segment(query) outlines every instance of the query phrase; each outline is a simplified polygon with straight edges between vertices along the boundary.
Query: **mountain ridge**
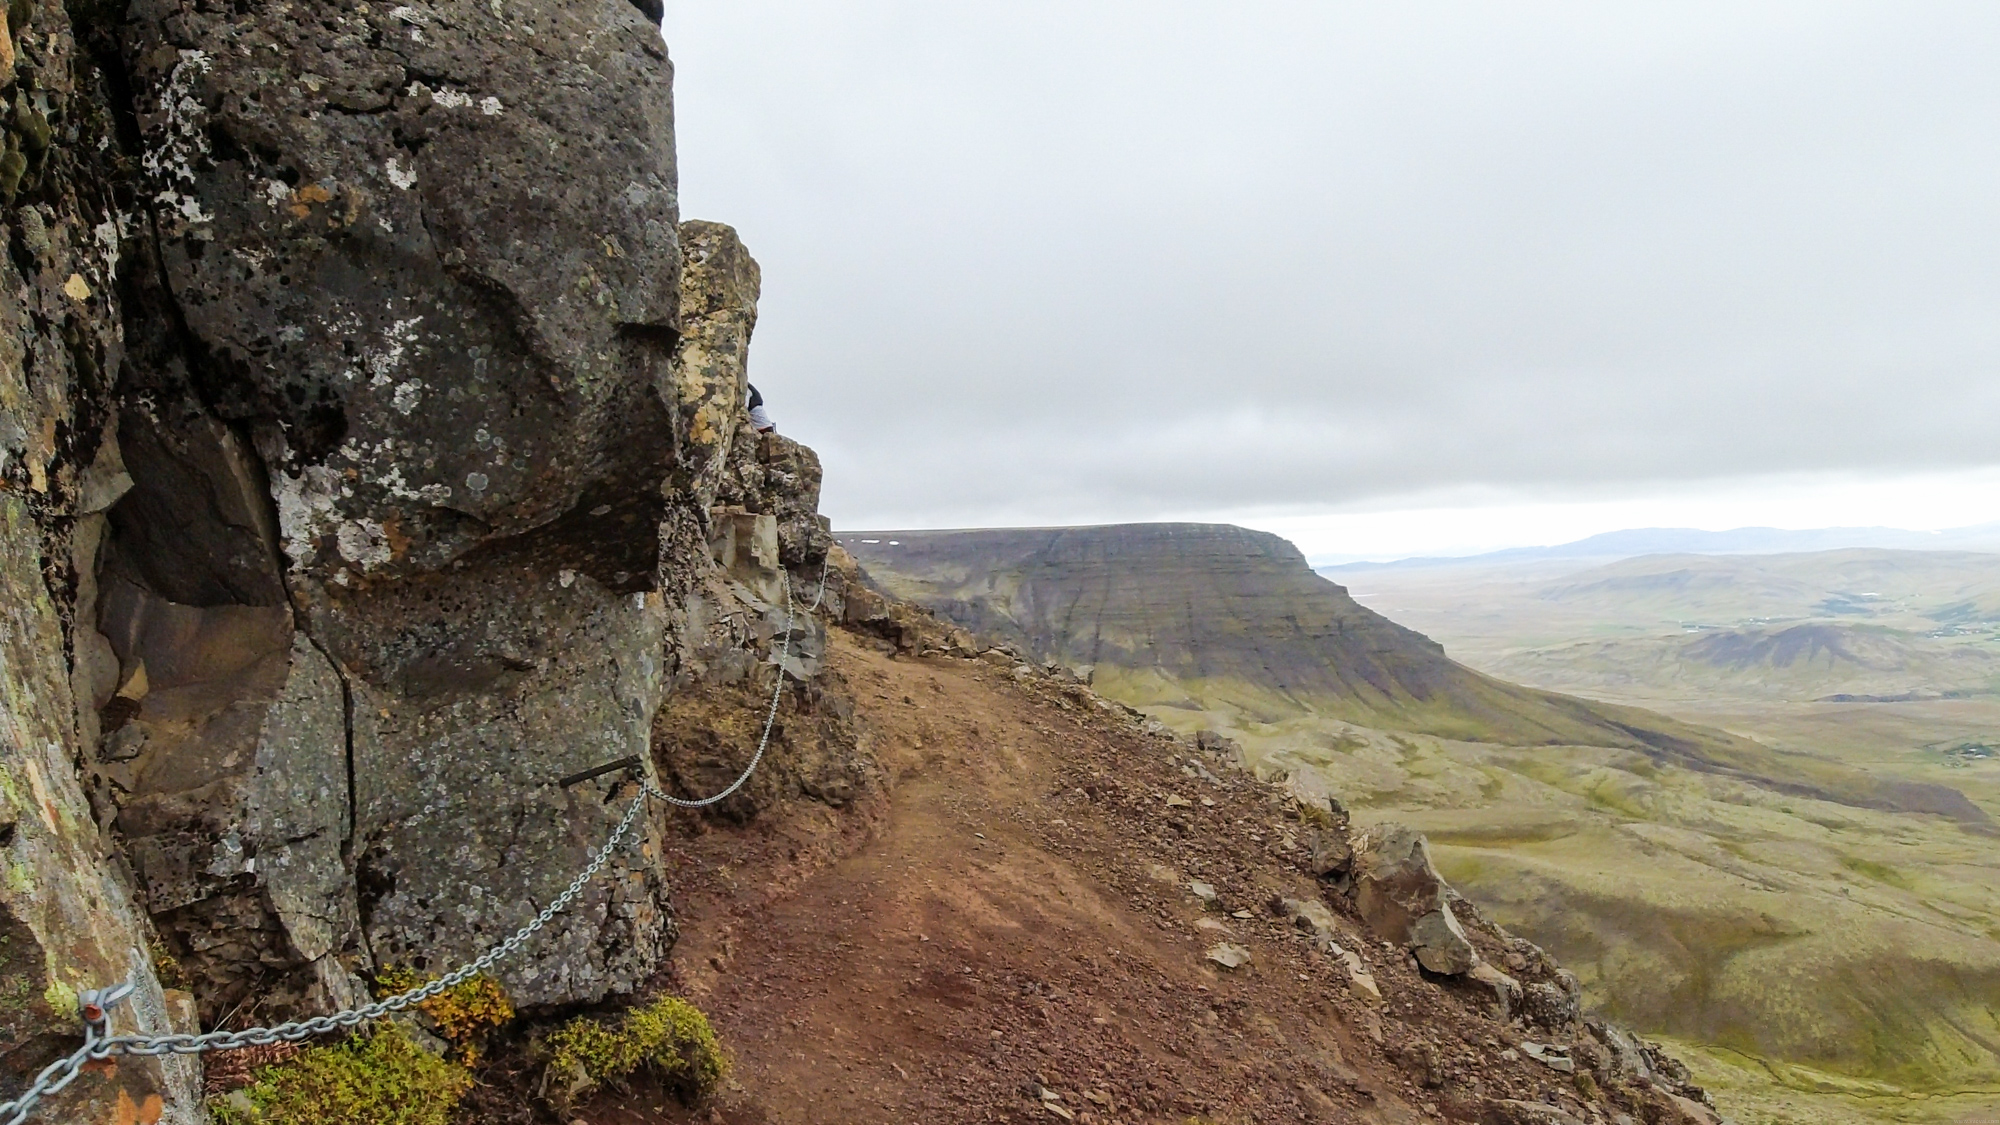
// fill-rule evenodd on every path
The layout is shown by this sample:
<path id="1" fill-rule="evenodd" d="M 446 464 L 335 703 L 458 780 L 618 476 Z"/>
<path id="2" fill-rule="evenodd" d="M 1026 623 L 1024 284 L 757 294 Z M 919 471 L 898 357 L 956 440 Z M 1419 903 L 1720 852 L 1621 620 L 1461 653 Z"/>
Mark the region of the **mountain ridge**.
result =
<path id="1" fill-rule="evenodd" d="M 1696 554 L 1707 555 L 1796 553 L 1855 548 L 2000 551 L 2000 521 L 1930 532 L 1884 527 L 1838 527 L 1811 529 L 1743 527 L 1719 531 L 1690 528 L 1637 528 L 1601 533 L 1559 545 L 1519 547 L 1458 556 L 1417 556 L 1387 561 L 1354 560 L 1315 565 L 1318 571 L 1351 573 L 1376 570 L 1493 565 L 1575 559 L 1613 559 L 1662 554 Z"/>

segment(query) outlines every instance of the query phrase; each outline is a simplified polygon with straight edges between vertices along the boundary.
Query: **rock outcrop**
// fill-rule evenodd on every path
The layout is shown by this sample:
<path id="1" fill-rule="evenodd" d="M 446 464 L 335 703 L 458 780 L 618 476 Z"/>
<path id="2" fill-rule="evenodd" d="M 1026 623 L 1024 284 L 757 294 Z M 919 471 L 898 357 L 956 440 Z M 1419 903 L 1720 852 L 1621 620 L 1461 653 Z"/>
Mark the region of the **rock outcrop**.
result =
<path id="1" fill-rule="evenodd" d="M 779 675 L 801 683 L 762 784 L 838 804 L 867 789 L 867 766 L 837 704 L 814 683 L 824 639 L 803 612 L 782 667 L 773 661 L 790 591 L 808 601 L 829 545 L 812 451 L 742 424 L 745 355 L 755 318 L 758 266 L 727 226 L 678 220 L 668 55 L 642 5 L 444 0 L 426 4 L 71 5 L 92 20 L 73 34 L 62 4 L 14 4 L 9 127 L 0 180 L 14 243 L 0 343 L 0 575 L 7 611 L 0 838 L 17 873 L 0 896 L 9 999 L 0 1014 L 0 1098 L 64 1047 L 77 989 L 136 975 L 142 987 L 117 1029 L 180 1030 L 323 1011 L 362 1000 L 377 969 L 446 969 L 512 933 L 578 871 L 639 792 L 629 771 L 563 787 L 561 778 L 631 756 L 645 778 L 697 789 L 711 779 L 697 760 L 652 766 L 669 694 L 737 690 L 727 722 L 743 721 Z M 676 937 L 658 843 L 660 812 L 506 975 L 523 1010 L 577 1006 L 632 992 L 657 970 Z M 193 1120 L 196 1064 L 172 1059 L 77 1082 L 57 1117 L 105 1121 L 119 1098 L 171 1120 Z M 161 988 L 156 960 L 188 991 Z"/>
<path id="2" fill-rule="evenodd" d="M 1473 971 L 1480 959 L 1452 911 L 1448 887 L 1432 865 L 1424 836 L 1410 829 L 1394 825 L 1379 825 L 1362 834 L 1353 844 L 1353 892 L 1358 911 L 1380 937 L 1409 948 L 1423 966 L 1433 972 L 1455 976 Z"/>
<path id="3" fill-rule="evenodd" d="M 106 748 L 100 786 L 147 897 L 214 1016 L 253 994 L 317 1006 L 359 998 L 358 974 L 389 963 L 438 969 L 504 937 L 576 867 L 632 794 L 611 780 L 563 791 L 557 778 L 647 747 L 670 617 L 660 573 L 697 569 L 702 544 L 664 537 L 680 428 L 669 402 L 680 280 L 668 64 L 657 34 L 628 6 L 434 4 L 396 7 L 256 5 L 214 9 L 137 2 L 118 33 L 130 71 L 158 237 L 135 250 L 162 281 L 140 289 L 120 391 L 126 467 L 142 485 L 112 512 L 102 627 L 125 680 L 143 670 L 149 689 Z M 516 992 L 522 1004 L 587 1002 L 637 985 L 672 941 L 656 871 L 634 853 L 616 858 L 608 892 L 551 925 L 549 971 L 527 970 Z"/>

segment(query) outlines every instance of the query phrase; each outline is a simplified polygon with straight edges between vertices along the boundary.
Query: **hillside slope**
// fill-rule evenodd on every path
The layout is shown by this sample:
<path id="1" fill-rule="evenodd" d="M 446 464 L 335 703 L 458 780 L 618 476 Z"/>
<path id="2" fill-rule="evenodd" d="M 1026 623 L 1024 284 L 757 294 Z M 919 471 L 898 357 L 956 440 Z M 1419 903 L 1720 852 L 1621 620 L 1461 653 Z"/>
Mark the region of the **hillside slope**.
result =
<path id="1" fill-rule="evenodd" d="M 1251 533 L 1164 529 L 1150 538 L 1121 528 L 1070 532 L 850 535 L 881 585 L 922 598 L 959 621 L 1003 631 L 1036 657 L 1093 658 L 1099 688 L 1182 730 L 1218 729 L 1242 741 L 1260 772 L 1317 776 L 1366 822 L 1403 821 L 1432 832 L 1442 868 L 1576 968 L 1593 1003 L 1644 1028 L 1708 1047 L 1748 1068 L 1735 1093 L 1770 1109 L 1754 1122 L 1959 1121 L 1949 1090 L 1978 1104 L 2000 1079 L 1991 1006 L 2000 953 L 1991 940 L 1991 810 L 1944 776 L 1856 766 L 1795 741 L 1772 746 L 1635 708 L 1505 685 L 1454 664 L 1429 642 L 1356 604 L 1334 585 L 1305 579 L 1303 560 Z M 1674 632 L 1702 674 L 1723 677 L 1747 662 L 1800 672 L 1832 662 L 1831 640 L 1848 663 L 1885 658 L 1878 644 L 1843 622 L 1834 634 Z M 1508 719 L 1557 713 L 1589 728 L 1559 740 L 1465 716 L 1498 697 Z M 1358 693 L 1340 672 L 1354 665 L 1391 670 Z M 1255 694 L 1261 668 L 1283 669 L 1288 692 Z M 1433 724 L 1409 686 L 1419 685 L 1457 725 Z M 1317 673 L 1315 693 L 1294 687 Z"/>
<path id="2" fill-rule="evenodd" d="M 1203 724 L 1255 729 L 1311 718 L 1457 740 L 1529 746 L 1578 745 L 1637 751 L 1656 761 L 1858 807 L 1942 812 L 1983 823 L 1987 816 L 1949 787 L 1882 782 L 1796 755 L 1781 755 L 1746 739 L 1635 708 L 1527 688 L 1482 674 L 1450 659 L 1437 643 L 1356 603 L 1343 588 L 1314 573 L 1298 549 L 1278 536 L 1225 525 L 1138 524 L 1077 528 L 849 533 L 839 539 L 879 585 L 981 635 L 1007 639 L 1038 659 L 1088 667 L 1103 692 L 1133 706 L 1200 712 Z"/>
<path id="3" fill-rule="evenodd" d="M 1288 797 L 1061 676 L 1041 675 L 1005 659 L 912 658 L 861 634 L 833 633 L 826 667 L 850 693 L 877 787 L 841 811 L 804 801 L 771 806 L 751 817 L 681 815 L 668 839 L 683 932 L 672 973 L 711 1015 L 737 1060 L 736 1082 L 701 1119 L 735 1125 L 853 1121 L 1320 1122 L 1412 1124 L 1437 1120 L 1551 1124 L 1632 1120 L 1664 1125 L 1715 1120 L 1677 1080 L 1628 1075 L 1602 1036 L 1560 1016 L 1555 1028 L 1524 1009 L 1499 1019 L 1488 986 L 1419 971 L 1407 952 L 1376 940 L 1347 897 L 1306 872 L 1317 822 Z M 577 1108 L 578 1118 L 600 1125 L 683 1120 L 654 1087 L 641 1086 Z M 1552 963 L 1458 905 L 1478 947 L 1526 981 L 1558 979 Z M 1380 997 L 1353 983 L 1345 963 L 1274 907 L 1284 898 L 1328 906 L 1326 939 L 1359 954 Z M 1591 1077 L 1586 1081 L 1523 1054 L 1523 1040 L 1559 1043 Z M 1223 941 L 1245 950 L 1249 963 L 1229 971 L 1207 957 Z"/>
<path id="4" fill-rule="evenodd" d="M 1995 554 L 1974 552 L 1852 549 L 1806 553 L 1751 556 L 1650 555 L 1583 570 L 1543 584 L 1533 592 L 1538 601 L 1590 614 L 1594 619 L 1636 625 L 1699 623 L 1713 625 L 1758 620 L 1842 619 L 1918 629 L 1950 625 L 1987 625 L 2000 621 L 2000 571 Z"/>
<path id="5" fill-rule="evenodd" d="M 1508 652 L 1487 662 L 1496 674 L 1541 687 L 1617 697 L 1649 693 L 1659 698 L 1732 696 L 1798 701 L 1906 700 L 1991 694 L 2000 678 L 2000 655 L 1982 648 L 1875 626 L 1827 622 L 1810 622 L 1641 637 L 1581 641 Z"/>

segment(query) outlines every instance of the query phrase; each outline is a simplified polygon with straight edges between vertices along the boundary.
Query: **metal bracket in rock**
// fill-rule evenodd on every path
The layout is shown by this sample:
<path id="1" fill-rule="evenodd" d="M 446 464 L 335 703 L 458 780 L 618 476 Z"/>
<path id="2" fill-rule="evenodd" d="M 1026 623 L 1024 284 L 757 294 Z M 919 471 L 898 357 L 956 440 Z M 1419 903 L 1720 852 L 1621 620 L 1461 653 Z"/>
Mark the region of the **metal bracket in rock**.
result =
<path id="1" fill-rule="evenodd" d="M 47 1065 L 18 1098 L 0 1104 L 0 1125 L 24 1125 L 43 1099 L 68 1087 L 88 1063 L 118 1056 L 156 1057 L 171 1054 L 197 1054 L 300 1041 L 338 1030 L 349 1030 L 422 1003 L 475 977 L 511 955 L 572 903 L 603 869 L 629 832 L 648 797 L 679 807 L 693 809 L 711 806 L 734 794 L 751 779 L 767 749 L 782 694 L 796 615 L 789 574 L 780 568 L 787 604 L 786 624 L 774 662 L 779 670 L 762 733 L 749 765 L 726 789 L 698 801 L 676 797 L 644 781 L 641 794 L 631 802 L 611 835 L 567 888 L 516 933 L 439 979 L 362 1007 L 270 1026 L 231 1031 L 153 1036 L 109 1034 L 111 1016 L 138 987 L 133 979 L 81 993 L 78 1001 L 84 1041 L 74 1052 Z M 563 787 L 641 764 L 630 757 L 562 779 Z M 818 594 L 807 613 L 816 612 L 824 602 L 828 557 L 822 564 Z"/>

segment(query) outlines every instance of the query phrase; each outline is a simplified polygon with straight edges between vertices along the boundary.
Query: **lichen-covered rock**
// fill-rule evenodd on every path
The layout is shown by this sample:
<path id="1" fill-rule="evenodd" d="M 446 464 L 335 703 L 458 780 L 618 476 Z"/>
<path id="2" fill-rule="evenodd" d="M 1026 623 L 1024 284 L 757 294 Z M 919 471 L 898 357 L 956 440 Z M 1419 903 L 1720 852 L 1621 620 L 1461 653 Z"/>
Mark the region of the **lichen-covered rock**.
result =
<path id="1" fill-rule="evenodd" d="M 834 544 L 829 526 L 818 510 L 823 468 L 815 451 L 778 433 L 758 434 L 745 423 L 735 436 L 715 500 L 722 511 L 769 515 L 774 520 L 781 560 L 788 567 L 804 568 L 823 559 Z"/>
<path id="2" fill-rule="evenodd" d="M 116 266 L 125 231 L 115 200 L 116 160 L 108 81 L 78 44 L 65 6 L 56 0 L 13 3 L 0 74 L 0 204 L 13 254 L 0 255 L 0 1101 L 14 1098 L 39 1068 L 74 1049 L 79 1031 L 77 993 L 130 978 L 138 989 L 113 1015 L 118 1033 L 194 1031 L 188 996 L 164 989 L 152 965 L 153 931 L 104 836 L 79 774 L 79 762 L 96 739 L 96 696 L 114 691 L 115 660 L 75 625 L 91 604 L 105 510 L 130 483 L 116 453 L 109 382 L 123 352 Z M 199 1074 L 191 1061 L 175 1058 L 92 1068 L 40 1109 L 41 1120 L 91 1123 L 145 1120 L 181 1125 L 199 1120 Z"/>
<path id="3" fill-rule="evenodd" d="M 1401 825 L 1383 824 L 1370 829 L 1354 841 L 1353 873 L 1355 905 L 1371 928 L 1384 939 L 1410 948 L 1424 968 L 1450 976 L 1470 972 L 1479 962 L 1479 956 L 1453 914 L 1446 885 L 1432 865 L 1423 835 Z"/>
<path id="4" fill-rule="evenodd" d="M 755 326 L 762 271 L 730 226 L 692 219 L 681 225 L 680 236 L 684 257 L 679 304 L 683 329 L 674 354 L 675 395 L 685 438 L 682 461 L 686 487 L 704 509 L 713 506 L 742 419 L 748 375 L 748 346 Z"/>
<path id="5" fill-rule="evenodd" d="M 12 490 L 0 491 L 0 855 L 5 864 L 0 896 L 0 1101 L 13 1097 L 37 1069 L 72 1049 L 78 1032 L 77 993 L 131 978 L 140 988 L 116 1015 L 119 1033 L 195 1031 L 186 995 L 165 992 L 151 965 L 152 928 L 105 847 L 78 778 L 75 707 L 66 681 L 60 616 L 44 582 L 43 534 L 31 505 Z M 199 1103 L 198 1071 L 183 1059 L 132 1061 L 109 1073 L 90 1073 L 48 1109 L 51 1119 L 109 1123 L 119 1103 L 154 1107 L 169 1122 L 192 1122 Z"/>
<path id="6" fill-rule="evenodd" d="M 483 572 L 470 584 L 446 575 L 378 590 L 374 620 L 408 624 L 378 632 L 329 629 L 335 651 L 352 644 L 370 666 L 394 670 L 386 682 L 355 682 L 355 873 L 364 930 L 376 960 L 440 973 L 504 938 L 569 881 L 638 794 L 619 774 L 563 789 L 560 778 L 605 762 L 645 753 L 662 688 L 661 666 L 666 617 L 658 594 L 619 594 L 582 575 L 507 569 Z M 657 967 L 674 937 L 657 850 L 642 819 L 639 841 L 617 852 L 603 882 L 538 936 L 533 953 L 507 969 L 507 986 L 523 1007 L 589 1000 L 631 990 Z M 322 619 L 339 626 L 350 620 L 335 608 Z"/>
<path id="7" fill-rule="evenodd" d="M 539 556 L 562 555 L 612 589 L 647 588 L 658 546 L 652 534 L 675 446 L 667 389 L 680 274 L 668 61 L 658 34 L 630 5 L 448 0 L 395 6 L 286 3 L 191 7 L 168 0 L 137 0 L 125 35 L 163 230 L 159 253 L 175 301 L 209 368 L 201 391 L 220 416 L 250 424 L 270 472 L 295 581 L 351 583 L 438 571 L 477 549 L 535 535 Z"/>
<path id="8" fill-rule="evenodd" d="M 677 221 L 668 59 L 640 4 L 509 1 L 87 5 L 92 59 L 125 71 L 107 77 L 74 50 L 61 4 L 36 0 L 11 34 L 0 187 L 17 252 L 0 264 L 0 657 L 0 843 L 11 863 L 0 897 L 0 1090 L 59 1051 L 75 990 L 136 973 L 142 987 L 118 1029 L 193 1030 L 196 1002 L 154 980 L 152 948 L 174 955 L 210 1025 L 233 1012 L 276 1018 L 357 1002 L 373 968 L 439 972 L 507 937 L 570 882 L 639 793 L 622 770 L 565 787 L 563 777 L 630 756 L 650 778 L 669 691 L 685 714 L 710 706 L 713 755 L 660 755 L 666 785 L 699 788 L 737 769 L 738 727 L 754 730 L 771 686 L 793 680 L 768 763 L 736 811 L 799 795 L 844 804 L 873 784 L 843 699 L 819 681 L 825 633 L 804 610 L 829 544 L 812 450 L 748 428 L 741 410 L 758 269 L 728 227 Z M 574 1006 L 633 991 L 656 971 L 674 939 L 655 810 L 587 892 L 499 971 L 523 1008 Z M 194 1063 L 130 1061 L 75 1085 L 66 1119 L 194 1119 Z M 802 608 L 786 641 L 787 590 Z"/>
<path id="9" fill-rule="evenodd" d="M 682 450 L 671 368 L 681 279 L 668 62 L 657 32 L 631 5 L 452 1 L 391 6 L 270 2 L 219 7 L 137 0 L 116 30 L 138 109 L 141 170 L 160 236 L 134 281 L 133 349 L 120 383 L 135 490 L 112 511 L 101 619 L 120 682 L 145 685 L 118 703 L 97 776 L 150 902 L 215 1016 L 252 990 L 279 1010 L 351 1002 L 361 972 L 380 962 L 441 970 L 512 933 L 579 870 L 636 793 L 620 774 L 564 790 L 562 776 L 645 751 L 665 679 L 669 620 L 685 611 L 655 591 L 710 566 L 704 551 L 662 531 Z M 636 986 L 670 947 L 673 930 L 648 817 L 596 887 L 553 923 L 508 978 L 523 1005 L 586 1003 Z"/>

